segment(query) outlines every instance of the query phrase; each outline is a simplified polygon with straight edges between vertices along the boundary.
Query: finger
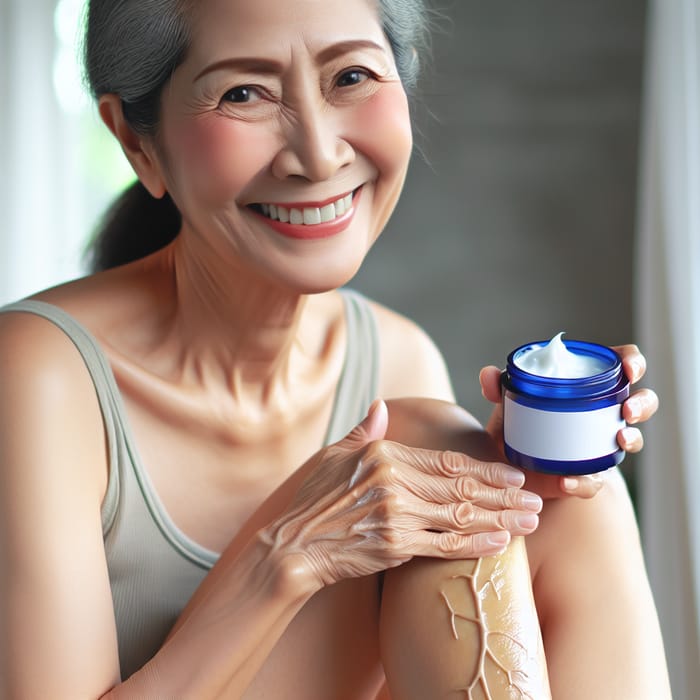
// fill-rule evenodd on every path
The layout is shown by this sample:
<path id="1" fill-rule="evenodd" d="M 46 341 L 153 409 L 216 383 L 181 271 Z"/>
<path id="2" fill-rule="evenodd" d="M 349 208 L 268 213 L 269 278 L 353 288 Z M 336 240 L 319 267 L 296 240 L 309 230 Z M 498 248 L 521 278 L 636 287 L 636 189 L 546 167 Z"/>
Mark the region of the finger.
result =
<path id="1" fill-rule="evenodd" d="M 372 446 L 373 458 L 383 460 L 396 465 L 415 469 L 425 474 L 456 478 L 462 476 L 469 476 L 491 486 L 502 488 L 523 486 L 525 479 L 521 471 L 511 466 L 498 462 L 490 462 L 478 460 L 463 453 L 452 451 L 440 451 L 406 447 L 398 443 L 383 441 Z M 415 476 L 409 472 L 408 480 L 412 480 Z"/>
<path id="2" fill-rule="evenodd" d="M 337 445 L 353 450 L 358 449 L 369 442 L 384 439 L 388 425 L 388 410 L 384 401 L 377 399 L 371 405 L 365 418 L 344 438 Z"/>
<path id="3" fill-rule="evenodd" d="M 560 489 L 565 494 L 582 498 L 591 498 L 597 494 L 603 486 L 604 476 L 600 473 L 585 475 L 560 477 Z"/>
<path id="4" fill-rule="evenodd" d="M 620 355 L 625 373 L 631 383 L 636 383 L 643 377 L 646 371 L 646 359 L 637 346 L 633 344 L 627 344 L 625 345 L 613 346 L 613 349 Z"/>
<path id="5" fill-rule="evenodd" d="M 486 366 L 479 372 L 479 379 L 481 386 L 482 395 L 488 400 L 494 403 L 500 402 L 501 398 L 501 371 L 496 366 Z"/>
<path id="6" fill-rule="evenodd" d="M 538 527 L 539 517 L 537 513 L 518 510 L 501 510 L 495 511 L 475 506 L 471 503 L 451 504 L 440 504 L 422 503 L 417 505 L 412 509 L 411 514 L 413 521 L 410 526 L 413 529 L 419 529 L 454 532 L 460 534 L 475 534 L 479 532 L 489 531 L 502 529 L 507 530 L 513 535 L 528 535 Z"/>
<path id="7" fill-rule="evenodd" d="M 629 453 L 636 453 L 642 450 L 644 443 L 643 437 L 641 432 L 639 429 L 632 427 L 626 427 L 619 431 L 617 435 L 617 439 L 618 443 L 622 449 Z"/>
<path id="8" fill-rule="evenodd" d="M 485 428 L 487 432 L 498 444 L 502 444 L 503 440 L 504 417 L 503 406 L 502 402 L 494 405 L 492 413 Z"/>
<path id="9" fill-rule="evenodd" d="M 467 503 L 491 510 L 515 509 L 539 512 L 542 507 L 542 499 L 536 494 L 517 487 L 498 488 L 490 486 L 470 476 L 465 476 L 454 479 L 431 476 L 424 474 L 416 474 L 414 479 L 403 487 L 424 502 L 439 504 L 456 504 Z"/>
<path id="10" fill-rule="evenodd" d="M 450 532 L 441 533 L 421 531 L 414 534 L 412 548 L 416 550 L 415 555 L 447 559 L 472 559 L 499 554 L 507 547 L 511 539 L 510 532 L 502 530 L 468 535 L 461 535 Z"/>
<path id="11" fill-rule="evenodd" d="M 657 394 L 652 389 L 640 389 L 630 396 L 623 405 L 623 416 L 628 424 L 634 424 L 646 421 L 654 415 L 658 409 L 659 403 Z"/>

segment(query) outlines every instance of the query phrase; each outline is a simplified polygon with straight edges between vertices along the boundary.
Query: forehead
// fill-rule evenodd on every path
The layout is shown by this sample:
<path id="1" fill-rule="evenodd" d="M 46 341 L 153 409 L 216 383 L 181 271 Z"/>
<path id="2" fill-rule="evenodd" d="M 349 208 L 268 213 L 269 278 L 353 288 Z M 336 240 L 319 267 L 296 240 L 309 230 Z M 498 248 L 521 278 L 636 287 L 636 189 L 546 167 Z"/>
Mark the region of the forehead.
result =
<path id="1" fill-rule="evenodd" d="M 200 0 L 196 4 L 192 29 L 191 55 L 195 58 L 210 59 L 213 53 L 274 53 L 287 54 L 294 45 L 301 42 L 310 47 L 349 40 L 369 39 L 388 47 L 381 25 L 376 0 Z"/>

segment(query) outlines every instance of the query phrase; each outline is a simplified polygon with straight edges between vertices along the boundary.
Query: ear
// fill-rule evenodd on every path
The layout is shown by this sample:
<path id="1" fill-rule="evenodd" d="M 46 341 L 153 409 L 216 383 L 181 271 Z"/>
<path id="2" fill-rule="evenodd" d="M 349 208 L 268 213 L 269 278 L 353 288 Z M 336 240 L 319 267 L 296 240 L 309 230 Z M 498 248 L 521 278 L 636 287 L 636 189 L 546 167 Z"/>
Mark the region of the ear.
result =
<path id="1" fill-rule="evenodd" d="M 136 133 L 124 118 L 121 99 L 115 94 L 107 94 L 100 97 L 98 107 L 101 118 L 112 133 L 120 143 L 125 154 L 141 182 L 154 198 L 161 199 L 167 190 L 152 140 Z"/>

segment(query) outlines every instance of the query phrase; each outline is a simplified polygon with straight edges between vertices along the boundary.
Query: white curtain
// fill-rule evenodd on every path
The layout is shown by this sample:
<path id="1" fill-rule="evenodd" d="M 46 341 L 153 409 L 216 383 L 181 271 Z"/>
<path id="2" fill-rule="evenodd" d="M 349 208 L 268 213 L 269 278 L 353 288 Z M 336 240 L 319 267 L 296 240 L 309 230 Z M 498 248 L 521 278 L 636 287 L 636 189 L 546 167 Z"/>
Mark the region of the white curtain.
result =
<path id="1" fill-rule="evenodd" d="M 56 0 L 0 0 L 0 210 L 3 214 L 3 224 L 0 228 L 0 304 L 79 274 L 80 254 L 86 231 L 82 219 L 82 181 L 78 172 L 77 125 L 60 105 L 55 88 L 55 70 L 60 49 L 55 23 Z"/>
<path id="2" fill-rule="evenodd" d="M 639 336 L 649 363 L 648 383 L 661 395 L 661 413 L 645 428 L 646 446 L 640 463 L 640 512 L 647 559 L 663 629 L 675 699 L 696 700 L 700 697 L 700 504 L 700 412 L 697 399 L 700 393 L 700 45 L 700 0 L 650 0 L 640 187 L 637 299 Z"/>

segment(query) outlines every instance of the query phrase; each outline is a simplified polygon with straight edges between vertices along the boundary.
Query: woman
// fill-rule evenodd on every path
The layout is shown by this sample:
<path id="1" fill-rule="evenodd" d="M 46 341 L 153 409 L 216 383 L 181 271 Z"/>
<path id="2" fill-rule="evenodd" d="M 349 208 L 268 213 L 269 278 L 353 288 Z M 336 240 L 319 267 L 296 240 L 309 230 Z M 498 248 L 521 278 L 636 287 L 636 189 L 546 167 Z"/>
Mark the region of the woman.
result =
<path id="1" fill-rule="evenodd" d="M 38 294 L 0 315 L 0 407 L 2 696 L 10 698 L 374 698 L 385 682 L 395 698 L 441 696 L 443 687 L 463 698 L 479 686 L 488 694 L 492 672 L 486 668 L 501 652 L 487 639 L 479 648 L 463 649 L 443 668 L 424 646 L 449 634 L 471 644 L 463 628 L 475 614 L 461 608 L 463 593 L 440 587 L 446 580 L 475 582 L 485 563 L 505 569 L 506 601 L 522 598 L 522 610 L 507 630 L 486 630 L 524 646 L 515 628 L 524 627 L 535 645 L 535 656 L 519 669 L 496 664 L 495 675 L 528 693 L 526 679 L 538 677 L 540 698 L 572 685 L 586 675 L 580 697 L 599 697 L 600 674 L 613 673 L 602 687 L 657 699 L 666 690 L 662 648 L 628 500 L 616 477 L 575 479 L 573 484 L 534 476 L 526 491 L 519 471 L 500 463 L 498 447 L 465 413 L 455 406 L 444 363 L 429 338 L 403 317 L 339 288 L 352 277 L 398 201 L 412 147 L 406 88 L 415 69 L 422 14 L 421 3 L 371 0 L 160 0 L 160 2 L 91 1 L 86 46 L 88 76 L 107 127 L 115 134 L 150 197 L 174 202 L 181 220 L 180 234 L 152 256 Z M 606 644 L 594 638 L 621 624 L 635 635 L 641 620 L 648 636 L 642 642 L 633 637 L 611 665 Z M 653 392 L 639 391 L 624 406 L 631 423 L 647 419 L 656 410 Z M 420 610 L 430 615 L 436 597 L 417 603 L 424 591 L 441 594 L 435 638 L 429 620 L 418 620 L 418 639 L 404 628 Z M 643 373 L 643 357 L 632 347 L 624 348 L 625 366 L 635 382 Z M 617 583 L 630 602 L 602 606 L 601 589 Z M 482 374 L 485 395 L 497 402 L 497 369 Z M 640 449 L 641 437 L 634 427 L 619 436 L 629 451 Z M 590 503 L 568 497 L 546 502 L 537 528 L 543 498 L 600 491 Z M 540 638 L 527 565 L 534 579 L 534 602 L 541 617 L 547 663 L 539 651 Z M 478 668 L 463 679 L 453 678 L 469 653 Z M 578 559 L 566 553 L 561 540 L 577 538 Z M 598 532 L 600 522 L 619 533 L 619 541 Z M 413 685 L 417 660 L 426 686 Z M 498 408 L 489 429 L 498 436 Z"/>

